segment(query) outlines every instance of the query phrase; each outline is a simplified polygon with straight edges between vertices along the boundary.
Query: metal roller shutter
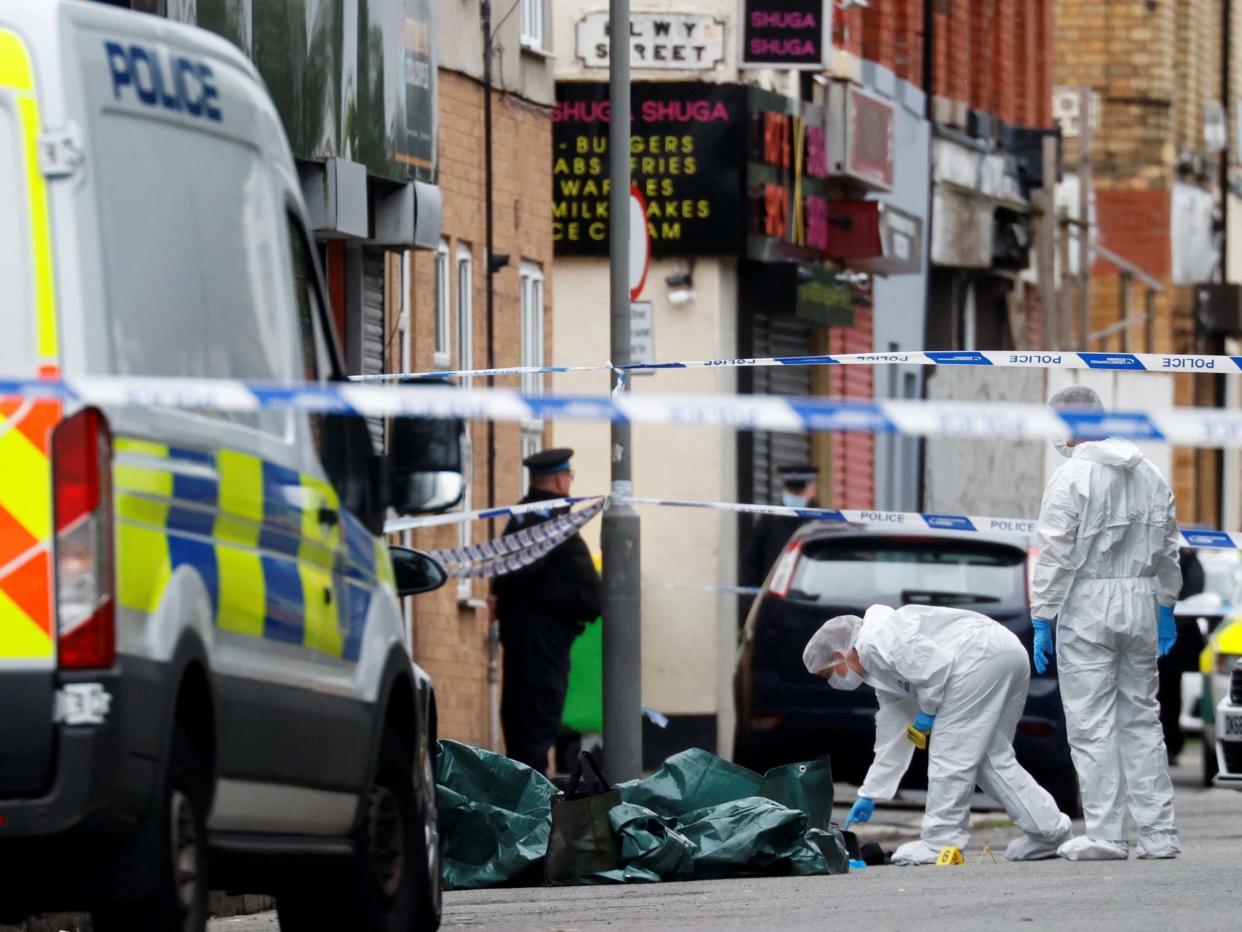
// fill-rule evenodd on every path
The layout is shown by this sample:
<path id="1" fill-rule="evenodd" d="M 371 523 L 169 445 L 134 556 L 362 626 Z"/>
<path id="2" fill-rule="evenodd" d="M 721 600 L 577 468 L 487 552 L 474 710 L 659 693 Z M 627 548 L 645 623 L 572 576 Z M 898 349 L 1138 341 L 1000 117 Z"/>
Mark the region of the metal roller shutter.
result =
<path id="1" fill-rule="evenodd" d="M 808 435 L 783 432 L 755 431 L 753 437 L 753 478 L 754 500 L 758 502 L 780 503 L 781 486 L 775 471 L 782 466 L 795 465 L 811 461 L 811 440 Z M 808 323 L 791 318 L 756 314 L 753 318 L 753 354 L 757 357 L 774 356 L 807 355 L 812 353 L 811 329 Z M 809 396 L 812 392 L 812 369 L 804 366 L 758 367 L 754 369 L 754 393 L 791 396 Z"/>
<path id="2" fill-rule="evenodd" d="M 386 252 L 363 250 L 361 263 L 360 340 L 359 350 L 360 374 L 381 374 L 385 367 L 385 290 Z M 368 424 L 376 451 L 384 450 L 384 422 L 382 418 L 368 418 Z"/>

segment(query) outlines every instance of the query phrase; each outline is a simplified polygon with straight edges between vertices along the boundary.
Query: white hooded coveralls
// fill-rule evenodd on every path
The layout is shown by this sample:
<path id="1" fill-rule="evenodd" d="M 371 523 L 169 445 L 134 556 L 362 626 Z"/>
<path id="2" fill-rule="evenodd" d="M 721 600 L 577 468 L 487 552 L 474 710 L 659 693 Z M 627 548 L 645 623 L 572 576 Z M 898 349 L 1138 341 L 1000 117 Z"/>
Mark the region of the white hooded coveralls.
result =
<path id="1" fill-rule="evenodd" d="M 936 716 L 929 747 L 928 790 L 921 835 L 921 855 L 910 860 L 933 860 L 943 846 L 965 847 L 969 839 L 968 825 L 971 799 L 976 785 L 1000 803 L 1027 837 L 1028 852 L 1041 848 L 1046 856 L 1069 836 L 1070 822 L 1051 797 L 1017 761 L 1011 743 L 1026 701 L 1030 673 L 1028 655 L 1016 636 L 999 623 L 975 612 L 910 604 L 895 610 L 878 604 L 867 611 L 855 643 L 867 683 L 874 687 L 879 702 L 874 760 L 858 795 L 883 801 L 893 798 L 915 750 L 905 731 L 920 709 Z"/>
<path id="2" fill-rule="evenodd" d="M 1055 640 L 1060 685 L 1072 754 L 1081 788 L 1087 837 L 1125 847 L 1125 801 L 1139 830 L 1142 853 L 1167 856 L 1179 850 L 1174 818 L 1173 795 L 1157 702 L 1157 604 L 1173 605 L 1182 586 L 1173 493 L 1158 471 L 1129 440 L 1111 439 L 1075 445 L 1070 459 L 1054 473 L 1043 496 L 1036 543 L 1039 550 L 1032 581 L 1032 615 L 1057 620 Z"/>

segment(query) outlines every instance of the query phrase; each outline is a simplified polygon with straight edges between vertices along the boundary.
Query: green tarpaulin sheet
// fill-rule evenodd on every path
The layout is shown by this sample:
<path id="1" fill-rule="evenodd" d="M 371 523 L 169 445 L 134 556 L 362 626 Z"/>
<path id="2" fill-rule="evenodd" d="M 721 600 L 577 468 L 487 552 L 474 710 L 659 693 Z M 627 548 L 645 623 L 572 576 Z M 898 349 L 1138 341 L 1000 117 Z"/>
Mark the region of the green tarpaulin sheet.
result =
<path id="1" fill-rule="evenodd" d="M 648 882 L 766 874 L 811 875 L 847 872 L 848 860 L 840 834 L 827 829 L 832 806 L 831 769 L 826 759 L 775 769 L 763 777 L 697 748 L 676 754 L 649 778 L 619 785 L 623 802 L 608 813 L 620 843 L 622 868 L 581 878 L 582 883 Z M 437 768 L 445 884 L 449 890 L 539 881 L 539 865 L 546 849 L 550 826 L 550 799 L 556 793 L 551 783 L 525 766 L 489 752 L 447 741 L 441 742 Z"/>
<path id="2" fill-rule="evenodd" d="M 558 792 L 549 780 L 525 766 L 495 753 L 451 741 L 440 741 L 436 764 L 437 802 L 442 843 L 443 882 L 447 890 L 496 886 L 540 878 L 538 867 L 546 851 L 550 828 L 550 800 Z M 524 877 L 525 871 L 533 871 L 533 878 Z"/>

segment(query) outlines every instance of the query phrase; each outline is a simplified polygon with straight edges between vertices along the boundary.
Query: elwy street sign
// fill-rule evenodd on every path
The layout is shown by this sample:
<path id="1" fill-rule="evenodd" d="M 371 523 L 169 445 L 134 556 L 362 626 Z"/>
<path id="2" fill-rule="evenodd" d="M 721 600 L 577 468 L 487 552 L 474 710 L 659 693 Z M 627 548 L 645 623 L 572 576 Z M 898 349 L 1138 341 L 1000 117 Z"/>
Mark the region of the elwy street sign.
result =
<path id="1" fill-rule="evenodd" d="M 724 61 L 725 20 L 708 15 L 686 12 L 632 12 L 630 20 L 631 68 L 635 70 L 710 70 Z M 609 68 L 609 15 L 606 10 L 586 14 L 576 24 L 576 54 L 586 68 Z"/>

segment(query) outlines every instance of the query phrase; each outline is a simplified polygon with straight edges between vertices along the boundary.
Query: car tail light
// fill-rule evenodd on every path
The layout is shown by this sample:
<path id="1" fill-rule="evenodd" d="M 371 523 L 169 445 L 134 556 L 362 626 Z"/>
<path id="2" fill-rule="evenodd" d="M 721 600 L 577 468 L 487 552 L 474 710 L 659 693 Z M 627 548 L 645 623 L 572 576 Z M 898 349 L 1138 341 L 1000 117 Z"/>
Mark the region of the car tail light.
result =
<path id="1" fill-rule="evenodd" d="M 1046 721 L 1038 720 L 1021 720 L 1016 731 L 1020 733 L 1028 736 L 1040 738 L 1046 738 L 1051 737 L 1054 733 L 1054 729 L 1052 724 Z"/>
<path id="2" fill-rule="evenodd" d="M 750 720 L 751 730 L 761 732 L 766 732 L 774 730 L 781 724 L 783 717 L 781 714 L 772 714 L 770 715 L 762 715 L 752 716 Z"/>
<path id="3" fill-rule="evenodd" d="M 1025 589 L 1025 600 L 1028 607 L 1031 605 L 1031 596 L 1033 575 L 1040 552 L 1038 548 L 1031 546 L 1028 550 L 1028 557 L 1025 569 L 1024 577 Z"/>
<path id="4" fill-rule="evenodd" d="M 800 556 L 801 546 L 801 540 L 794 540 L 789 544 L 776 565 L 767 589 L 768 595 L 783 599 L 787 597 L 792 581 L 794 570 Z"/>
<path id="5" fill-rule="evenodd" d="M 111 438 L 106 420 L 99 410 L 88 407 L 62 422 L 55 430 L 52 441 L 55 535 L 55 570 L 59 667 L 69 669 L 110 667 L 115 659 L 114 580 L 113 568 L 113 522 L 111 476 Z"/>

